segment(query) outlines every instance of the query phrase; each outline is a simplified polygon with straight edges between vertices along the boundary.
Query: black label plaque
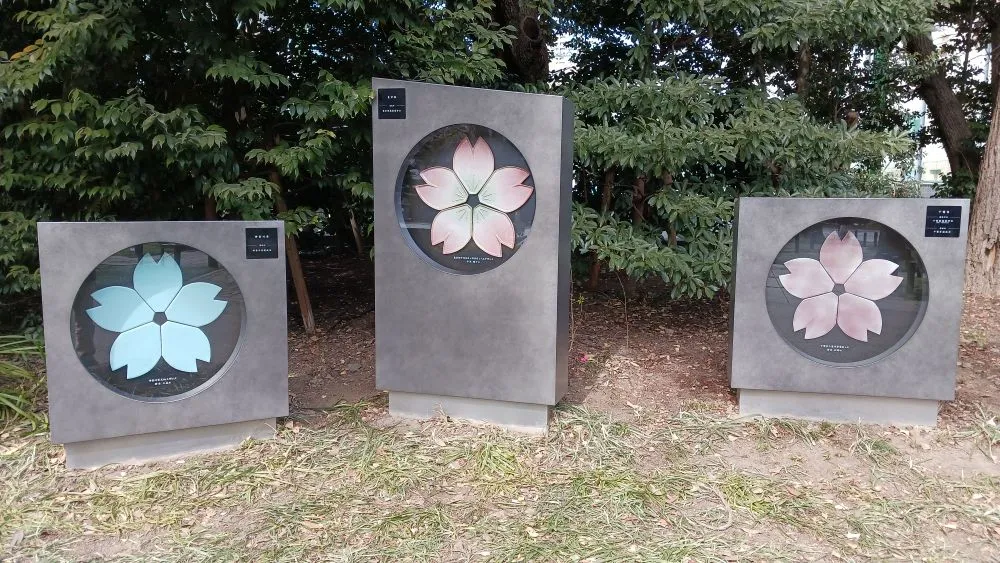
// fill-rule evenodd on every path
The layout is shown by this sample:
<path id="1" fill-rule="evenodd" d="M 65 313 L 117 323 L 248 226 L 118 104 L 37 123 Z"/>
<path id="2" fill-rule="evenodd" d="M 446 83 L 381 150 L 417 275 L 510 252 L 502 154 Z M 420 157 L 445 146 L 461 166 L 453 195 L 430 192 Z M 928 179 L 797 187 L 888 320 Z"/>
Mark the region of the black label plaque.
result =
<path id="1" fill-rule="evenodd" d="M 928 206 L 926 212 L 925 237 L 949 237 L 956 238 L 960 236 L 962 208 L 961 206 Z"/>
<path id="2" fill-rule="evenodd" d="M 383 88 L 378 90 L 378 119 L 406 119 L 406 90 L 403 88 Z"/>
<path id="3" fill-rule="evenodd" d="M 278 258 L 278 234 L 276 228 L 248 228 L 245 230 L 246 240 L 246 259 L 271 259 Z"/>

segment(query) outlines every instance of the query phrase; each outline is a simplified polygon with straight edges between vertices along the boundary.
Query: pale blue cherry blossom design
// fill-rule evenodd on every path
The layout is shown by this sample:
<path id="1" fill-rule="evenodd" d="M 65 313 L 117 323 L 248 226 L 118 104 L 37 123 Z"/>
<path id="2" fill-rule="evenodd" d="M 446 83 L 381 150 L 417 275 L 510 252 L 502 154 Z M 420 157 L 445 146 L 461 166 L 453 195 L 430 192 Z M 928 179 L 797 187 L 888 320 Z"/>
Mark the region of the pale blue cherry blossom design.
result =
<path id="1" fill-rule="evenodd" d="M 119 333 L 110 350 L 110 366 L 113 371 L 127 365 L 126 379 L 142 377 L 155 367 L 161 358 L 178 371 L 193 373 L 198 371 L 197 360 L 208 362 L 211 358 L 211 345 L 206 335 L 200 328 L 216 320 L 227 306 L 227 302 L 215 299 L 222 287 L 203 282 L 196 282 L 184 285 L 181 269 L 172 256 L 165 252 L 158 262 L 147 252 L 133 270 L 133 287 L 111 286 L 100 289 L 90 295 L 100 304 L 86 311 L 89 317 L 100 327 L 109 331 Z"/>

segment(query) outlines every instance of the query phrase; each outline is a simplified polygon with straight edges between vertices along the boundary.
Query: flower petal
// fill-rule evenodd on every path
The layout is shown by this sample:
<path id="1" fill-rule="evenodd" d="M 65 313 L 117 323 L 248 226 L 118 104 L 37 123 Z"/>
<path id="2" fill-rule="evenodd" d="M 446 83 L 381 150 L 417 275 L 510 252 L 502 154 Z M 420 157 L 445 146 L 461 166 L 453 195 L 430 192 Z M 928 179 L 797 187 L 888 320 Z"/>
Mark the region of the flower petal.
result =
<path id="1" fill-rule="evenodd" d="M 227 305 L 226 301 L 213 299 L 221 291 L 220 287 L 213 284 L 201 282 L 195 282 L 182 287 L 180 291 L 165 312 L 167 320 L 196 327 L 200 327 L 213 321 L 221 314 Z"/>
<path id="2" fill-rule="evenodd" d="M 845 283 L 844 288 L 846 292 L 872 300 L 876 300 L 884 298 L 891 294 L 903 282 L 903 277 L 890 275 L 900 266 L 896 263 L 882 259 L 872 259 L 863 262 Z"/>
<path id="3" fill-rule="evenodd" d="M 840 294 L 837 318 L 837 324 L 846 335 L 856 340 L 868 342 L 867 333 L 869 331 L 879 335 L 882 328 L 882 316 L 877 306 L 873 301 L 848 293 Z"/>
<path id="4" fill-rule="evenodd" d="M 420 176 L 428 185 L 419 185 L 415 187 L 419 197 L 427 205 L 437 210 L 442 210 L 465 202 L 468 197 L 468 193 L 453 170 L 442 167 L 433 167 L 421 171 Z"/>
<path id="5" fill-rule="evenodd" d="M 162 335 L 162 357 L 170 366 L 179 371 L 194 373 L 198 371 L 197 360 L 208 362 L 211 358 L 211 350 L 209 340 L 201 329 L 190 326 L 168 321 L 160 327 Z"/>
<path id="6" fill-rule="evenodd" d="M 813 339 L 823 336 L 832 330 L 836 324 L 838 299 L 834 293 L 825 293 L 817 296 L 805 299 L 799 303 L 794 313 L 793 320 L 793 331 L 798 331 L 805 328 L 805 339 Z"/>
<path id="7" fill-rule="evenodd" d="M 480 205 L 473 210 L 473 238 L 476 244 L 486 253 L 496 257 L 502 257 L 502 249 L 501 245 L 513 248 L 515 240 L 515 233 L 513 224 L 507 215 L 484 205 Z"/>
<path id="8" fill-rule="evenodd" d="M 437 214 L 432 222 L 431 229 L 431 244 L 435 245 L 443 242 L 442 253 L 447 254 L 453 253 L 464 248 L 472 237 L 473 214 L 470 205 L 461 205 L 445 210 Z"/>
<path id="9" fill-rule="evenodd" d="M 160 339 L 160 327 L 154 323 L 149 322 L 131 330 L 124 332 L 117 337 L 110 350 L 110 366 L 113 371 L 127 365 L 126 379 L 133 379 L 144 375 L 154 368 L 161 356 Z"/>
<path id="10" fill-rule="evenodd" d="M 174 298 L 182 286 L 182 273 L 174 258 L 165 252 L 157 263 L 147 252 L 142 258 L 133 273 L 133 286 L 138 293 L 155 312 L 163 312 Z"/>
<path id="11" fill-rule="evenodd" d="M 517 167 L 503 167 L 495 171 L 485 184 L 479 194 L 479 201 L 484 204 L 507 213 L 514 211 L 524 205 L 533 192 L 533 187 L 520 184 L 528 177 L 529 172 Z"/>
<path id="12" fill-rule="evenodd" d="M 474 194 L 478 193 L 486 181 L 494 171 L 494 155 L 484 138 L 480 137 L 473 146 L 467 137 L 464 137 L 457 147 L 453 158 L 453 168 L 469 193 Z"/>
<path id="13" fill-rule="evenodd" d="M 88 315 L 97 325 L 106 330 L 116 332 L 124 332 L 149 322 L 153 320 L 154 312 L 143 300 L 137 292 L 131 288 L 120 286 L 109 286 L 96 291 L 90 295 L 100 304 L 86 311 Z"/>
<path id="14" fill-rule="evenodd" d="M 838 232 L 834 231 L 826 239 L 820 250 L 820 261 L 835 283 L 843 285 L 863 261 L 863 252 L 860 244 L 853 233 L 849 231 L 845 237 L 841 240 Z"/>
<path id="15" fill-rule="evenodd" d="M 790 273 L 779 276 L 779 282 L 793 296 L 804 299 L 832 291 L 834 287 L 834 283 L 819 261 L 808 258 L 797 258 L 784 263 Z"/>

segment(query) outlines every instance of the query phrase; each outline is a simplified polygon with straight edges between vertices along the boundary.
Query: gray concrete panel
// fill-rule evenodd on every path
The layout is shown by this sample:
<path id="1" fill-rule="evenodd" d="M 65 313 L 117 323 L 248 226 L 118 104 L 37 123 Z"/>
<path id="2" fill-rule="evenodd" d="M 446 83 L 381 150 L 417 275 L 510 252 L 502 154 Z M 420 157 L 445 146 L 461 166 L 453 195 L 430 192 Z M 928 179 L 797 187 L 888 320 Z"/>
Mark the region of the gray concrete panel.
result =
<path id="1" fill-rule="evenodd" d="M 378 107 L 373 110 L 376 308 L 376 386 L 389 391 L 553 405 L 566 393 L 569 301 L 569 245 L 572 151 L 572 105 L 561 97 L 504 92 L 376 79 L 373 88 L 406 88 L 406 119 L 379 119 Z M 529 236 L 511 258 L 495 269 L 472 275 L 458 275 L 437 269 L 415 253 L 404 238 L 396 208 L 396 181 L 406 155 L 425 136 L 443 126 L 468 122 L 495 130 L 512 142 L 527 160 L 535 186 L 535 215 Z"/>
<path id="2" fill-rule="evenodd" d="M 272 418 L 288 415 L 286 296 L 283 223 L 278 221 L 196 222 L 38 223 L 51 433 L 54 442 L 67 443 Z M 212 384 L 183 399 L 152 403 L 129 398 L 108 389 L 87 372 L 74 350 L 70 330 L 70 314 L 78 289 L 94 268 L 109 256 L 129 246 L 157 241 L 178 243 L 196 248 L 215 258 L 234 277 L 244 298 L 245 320 L 241 345 L 232 361 Z M 245 229 L 251 227 L 278 228 L 278 258 L 246 260 Z"/>
<path id="3" fill-rule="evenodd" d="M 738 223 L 734 252 L 734 267 L 730 370 L 731 384 L 733 388 L 939 400 L 951 400 L 954 396 L 959 330 L 963 301 L 964 268 L 969 208 L 969 200 L 925 199 L 818 199 L 796 198 L 741 198 L 738 203 Z M 909 241 L 921 257 L 929 279 L 929 296 L 923 318 L 913 334 L 899 349 L 874 363 L 858 367 L 842 367 L 821 364 L 806 357 L 787 344 L 775 330 L 765 306 L 765 287 L 772 263 L 780 250 L 797 233 L 818 222 L 839 217 L 857 217 L 877 221 L 895 230 Z M 927 206 L 958 205 L 962 210 L 960 236 L 951 238 L 925 237 L 925 222 Z"/>

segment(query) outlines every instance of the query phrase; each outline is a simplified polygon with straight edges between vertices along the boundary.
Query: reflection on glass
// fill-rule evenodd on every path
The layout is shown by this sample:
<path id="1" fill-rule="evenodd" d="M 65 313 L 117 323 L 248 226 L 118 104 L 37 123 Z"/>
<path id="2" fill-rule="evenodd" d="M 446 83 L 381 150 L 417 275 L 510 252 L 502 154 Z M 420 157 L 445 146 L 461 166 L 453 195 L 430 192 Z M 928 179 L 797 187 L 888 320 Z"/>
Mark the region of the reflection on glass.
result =
<path id="1" fill-rule="evenodd" d="M 785 245 L 773 262 L 765 288 L 768 313 L 776 330 L 795 349 L 812 359 L 825 364 L 847 366 L 862 365 L 879 360 L 897 350 L 918 327 L 926 307 L 928 282 L 922 262 L 912 245 L 893 230 L 877 222 L 854 218 L 839 218 L 814 225 L 801 232 Z"/>
<path id="2" fill-rule="evenodd" d="M 516 252 L 529 233 L 535 207 L 535 189 L 531 173 L 521 153 L 502 135 L 485 127 L 465 124 L 449 126 L 433 132 L 418 143 L 405 160 L 397 181 L 397 203 L 401 227 L 415 253 L 451 273 L 471 274 L 483 272 L 499 266 Z"/>
<path id="3" fill-rule="evenodd" d="M 236 352 L 244 318 L 243 298 L 233 277 L 207 254 L 187 246 L 169 243 L 146 243 L 120 251 L 102 262 L 88 277 L 78 291 L 71 316 L 72 338 L 79 358 L 88 371 L 101 383 L 123 395 L 142 400 L 166 399 L 189 393 L 208 383 Z"/>

